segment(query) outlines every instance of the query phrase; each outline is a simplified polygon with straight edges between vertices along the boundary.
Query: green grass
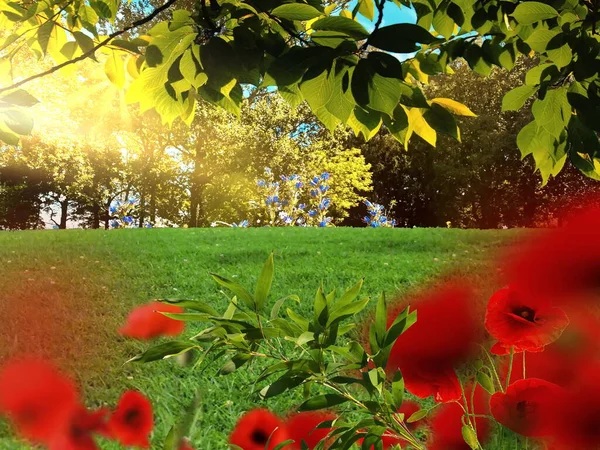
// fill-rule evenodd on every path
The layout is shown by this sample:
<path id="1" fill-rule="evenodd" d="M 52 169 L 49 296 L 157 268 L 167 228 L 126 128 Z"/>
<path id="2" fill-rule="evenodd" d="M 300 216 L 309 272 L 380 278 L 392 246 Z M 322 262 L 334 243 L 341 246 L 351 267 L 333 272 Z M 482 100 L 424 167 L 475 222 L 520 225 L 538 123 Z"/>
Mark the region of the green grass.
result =
<path id="1" fill-rule="evenodd" d="M 120 338 L 117 330 L 132 307 L 157 297 L 199 298 L 223 311 L 228 301 L 207 274 L 210 270 L 229 277 L 252 288 L 262 265 L 271 250 L 275 250 L 275 276 L 270 301 L 294 293 L 305 302 L 297 307 L 300 312 L 308 311 L 318 285 L 323 282 L 327 289 L 344 289 L 365 276 L 364 293 L 375 297 L 381 291 L 395 295 L 449 271 L 470 274 L 496 269 L 489 262 L 490 253 L 517 237 L 518 232 L 441 229 L 169 229 L 102 231 L 82 230 L 0 233 L 0 314 L 4 319 L 0 334 L 0 361 L 18 352 L 43 353 L 56 358 L 62 367 L 75 376 L 89 406 L 114 405 L 122 390 L 133 388 L 143 391 L 155 404 L 156 427 L 153 437 L 153 448 L 159 448 L 168 430 L 199 389 L 203 399 L 202 420 L 193 437 L 196 448 L 204 450 L 224 449 L 228 433 L 242 412 L 257 405 L 257 400 L 247 394 L 254 372 L 246 370 L 224 377 L 217 376 L 218 365 L 211 366 L 202 372 L 193 372 L 170 360 L 144 365 L 123 363 L 149 345 Z M 298 398 L 277 398 L 263 405 L 282 413 L 294 405 Z M 0 449 L 24 449 L 8 436 L 0 439 Z M 9 435 L 8 426 L 0 424 L 0 437 Z M 102 448 L 118 448 L 108 443 Z"/>

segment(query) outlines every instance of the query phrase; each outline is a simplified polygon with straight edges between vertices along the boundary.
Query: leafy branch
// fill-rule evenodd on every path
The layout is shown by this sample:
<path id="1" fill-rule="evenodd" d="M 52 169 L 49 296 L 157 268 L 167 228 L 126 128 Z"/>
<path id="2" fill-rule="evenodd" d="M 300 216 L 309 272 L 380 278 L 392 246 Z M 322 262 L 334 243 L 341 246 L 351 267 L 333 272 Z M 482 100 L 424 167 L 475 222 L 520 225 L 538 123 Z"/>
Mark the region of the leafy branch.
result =
<path id="1" fill-rule="evenodd" d="M 134 22 L 130 25 L 120 30 L 111 33 L 106 39 L 78 57 L 70 60 L 39 73 L 31 76 L 9 86 L 0 88 L 0 93 L 14 89 L 30 82 L 36 79 L 42 78 L 51 74 L 65 67 L 84 60 L 94 55 L 97 50 L 109 44 L 114 39 L 133 29 L 143 25 L 151 21 L 161 13 L 168 9 L 179 0 L 169 0 L 164 4 L 157 8 L 147 16 Z"/>

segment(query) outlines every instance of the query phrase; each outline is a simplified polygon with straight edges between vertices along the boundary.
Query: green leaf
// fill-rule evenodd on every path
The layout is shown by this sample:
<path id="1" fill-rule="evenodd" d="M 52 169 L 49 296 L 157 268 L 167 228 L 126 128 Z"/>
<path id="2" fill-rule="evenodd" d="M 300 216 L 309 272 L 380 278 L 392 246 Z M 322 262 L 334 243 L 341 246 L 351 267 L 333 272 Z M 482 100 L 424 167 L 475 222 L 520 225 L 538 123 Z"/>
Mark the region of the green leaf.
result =
<path id="1" fill-rule="evenodd" d="M 418 421 L 422 419 L 428 415 L 430 411 L 427 409 L 421 409 L 411 415 L 406 421 L 406 423 L 413 423 Z"/>
<path id="2" fill-rule="evenodd" d="M 82 4 L 78 11 L 78 15 L 80 20 L 83 25 L 87 30 L 92 32 L 95 36 L 97 35 L 96 26 L 98 22 L 99 18 L 95 10 L 90 6 L 86 4 Z"/>
<path id="3" fill-rule="evenodd" d="M 562 68 L 570 64 L 573 59 L 573 53 L 568 43 L 564 43 L 564 44 L 557 48 L 549 48 L 546 52 L 548 56 L 554 63 L 558 68 Z M 552 41 L 550 44 L 552 45 Z"/>
<path id="4" fill-rule="evenodd" d="M 446 8 L 441 8 L 436 11 L 434 15 L 432 24 L 435 31 L 436 31 L 441 35 L 448 39 L 453 35 L 455 24 L 454 20 L 448 15 Z"/>
<path id="5" fill-rule="evenodd" d="M 517 144 L 521 152 L 523 158 L 529 154 L 533 155 L 536 165 L 542 176 L 543 184 L 546 184 L 550 176 L 554 176 L 558 174 L 564 165 L 567 155 L 564 144 L 557 141 L 553 135 L 549 133 L 534 121 L 524 127 L 519 133 L 517 137 Z"/>
<path id="6" fill-rule="evenodd" d="M 33 128 L 34 121 L 32 116 L 25 111 L 13 110 L 2 110 L 0 113 L 0 117 L 8 128 L 15 133 L 19 135 L 30 135 Z"/>
<path id="7" fill-rule="evenodd" d="M 419 50 L 415 43 L 429 44 L 436 39 L 424 28 L 417 25 L 405 23 L 387 26 L 380 28 L 372 33 L 368 40 L 369 45 L 388 51 L 398 53 L 409 53 Z"/>
<path id="8" fill-rule="evenodd" d="M 551 81 L 559 75 L 559 70 L 554 64 L 546 63 L 545 64 L 541 64 L 529 70 L 526 75 L 525 82 L 528 85 L 538 85 L 546 81 Z"/>
<path id="9" fill-rule="evenodd" d="M 349 400 L 345 397 L 338 394 L 325 394 L 316 396 L 306 401 L 300 405 L 299 410 L 302 411 L 308 411 L 324 409 L 330 408 L 346 402 Z"/>
<path id="10" fill-rule="evenodd" d="M 558 32 L 552 30 L 540 29 L 536 29 L 525 41 L 532 49 L 536 51 L 541 53 L 546 51 L 550 42 L 551 41 L 558 36 Z"/>
<path id="11" fill-rule="evenodd" d="M 520 24 L 526 25 L 533 24 L 542 20 L 558 17 L 558 12 L 551 6 L 544 3 L 532 1 L 527 1 L 519 4 L 516 8 L 512 15 Z"/>
<path id="12" fill-rule="evenodd" d="M 288 3 L 277 7 L 271 11 L 271 14 L 277 17 L 284 19 L 300 21 L 307 21 L 323 15 L 319 10 L 307 4 L 297 3 Z"/>
<path id="13" fill-rule="evenodd" d="M 223 365 L 219 372 L 220 375 L 228 375 L 232 373 L 245 364 L 253 357 L 246 353 L 238 353 Z"/>
<path id="14" fill-rule="evenodd" d="M 384 123 L 392 135 L 406 148 L 410 138 L 408 116 L 405 107 L 402 105 L 398 105 L 395 109 L 392 118 L 385 117 Z"/>
<path id="15" fill-rule="evenodd" d="M 464 440 L 469 446 L 471 449 L 476 450 L 480 448 L 480 447 L 475 430 L 469 425 L 463 425 L 461 432 Z"/>
<path id="16" fill-rule="evenodd" d="M 167 304 L 178 306 L 184 308 L 190 309 L 214 316 L 218 316 L 218 312 L 211 306 L 205 303 L 198 301 L 194 300 L 180 299 L 174 299 L 165 298 L 161 299 L 156 299 L 156 301 Z"/>
<path id="17" fill-rule="evenodd" d="M 392 116 L 401 96 L 401 89 L 402 67 L 400 62 L 396 58 L 381 52 L 371 52 L 368 58 L 360 60 L 353 73 L 351 81 L 351 89 L 354 98 L 359 105 L 373 110 L 383 112 L 390 116 Z"/>
<path id="18" fill-rule="evenodd" d="M 516 111 L 520 109 L 532 95 L 539 89 L 535 86 L 528 85 L 524 85 L 513 89 L 504 95 L 502 102 L 502 111 Z"/>
<path id="19" fill-rule="evenodd" d="M 383 292 L 380 296 L 376 307 L 375 316 L 375 320 L 372 325 L 375 329 L 375 334 L 377 342 L 380 348 L 384 345 L 387 328 L 387 307 L 386 302 L 385 295 Z"/>
<path id="20" fill-rule="evenodd" d="M 393 405 L 396 410 L 400 408 L 403 402 L 405 385 L 402 374 L 399 370 L 394 373 L 394 376 L 392 382 L 392 391 Z"/>
<path id="21" fill-rule="evenodd" d="M 348 120 L 348 125 L 358 137 L 360 133 L 364 138 L 367 141 L 373 137 L 378 131 L 383 123 L 381 118 L 382 114 L 378 111 L 375 111 L 369 108 L 363 108 L 357 105 Z"/>
<path id="22" fill-rule="evenodd" d="M 168 358 L 185 352 L 193 348 L 199 348 L 195 342 L 189 341 L 174 340 L 169 342 L 164 343 L 151 348 L 142 354 L 136 356 L 128 361 L 126 362 L 143 362 L 145 363 Z"/>
<path id="23" fill-rule="evenodd" d="M 301 301 L 299 297 L 295 295 L 290 295 L 277 300 L 272 309 L 270 317 L 272 321 L 273 320 L 277 318 L 281 307 L 286 300 L 291 299 L 297 302 L 298 304 Z"/>
<path id="24" fill-rule="evenodd" d="M 51 20 L 48 20 L 38 28 L 37 36 L 38 42 L 44 54 L 47 52 L 51 36 L 54 30 L 55 23 Z"/>
<path id="25" fill-rule="evenodd" d="M 254 297 L 257 311 L 261 311 L 263 308 L 270 291 L 273 279 L 274 273 L 274 264 L 273 253 L 271 253 L 263 267 L 257 283 Z"/>
<path id="26" fill-rule="evenodd" d="M 301 329 L 305 331 L 308 330 L 309 326 L 309 321 L 292 310 L 288 308 L 286 311 L 291 320 L 296 323 Z"/>
<path id="27" fill-rule="evenodd" d="M 0 101 L 6 103 L 17 106 L 30 107 L 35 105 L 40 102 L 32 95 L 26 91 L 22 89 L 18 89 L 0 97 Z"/>
<path id="28" fill-rule="evenodd" d="M 327 17 L 318 20 L 311 25 L 311 29 L 317 30 L 334 31 L 343 33 L 357 40 L 365 39 L 369 36 L 368 32 L 361 24 L 354 20 L 345 17 L 337 16 L 333 16 Z"/>
<path id="29" fill-rule="evenodd" d="M 567 88 L 561 88 L 548 90 L 543 99 L 538 99 L 533 103 L 532 112 L 537 124 L 543 127 L 549 133 L 555 137 L 558 138 L 563 130 L 569 122 L 571 115 L 571 107 L 568 101 L 567 94 Z"/>
<path id="30" fill-rule="evenodd" d="M 0 141 L 1 141 L 9 145 L 13 145 L 15 146 L 19 144 L 20 139 L 18 135 L 12 133 L 0 128 Z"/>
<path id="31" fill-rule="evenodd" d="M 327 325 L 330 326 L 338 322 L 354 315 L 362 311 L 370 301 L 369 297 L 364 299 L 357 301 L 341 307 L 337 306 L 337 305 L 332 309 Z"/>
<path id="32" fill-rule="evenodd" d="M 120 39 L 116 39 L 111 41 L 110 45 L 115 46 L 133 53 L 140 54 L 139 46 L 135 43 L 131 41 L 127 40 Z"/>
<path id="33" fill-rule="evenodd" d="M 215 273 L 210 273 L 213 279 L 220 285 L 226 288 L 236 295 L 235 296 L 239 298 L 250 308 L 254 311 L 256 306 L 255 301 L 251 294 L 246 291 L 242 286 Z"/>
<path id="34" fill-rule="evenodd" d="M 430 108 L 423 113 L 423 117 L 432 128 L 439 133 L 445 134 L 453 138 L 459 142 L 461 141 L 460 136 L 460 132 L 453 115 L 440 105 L 433 103 Z"/>

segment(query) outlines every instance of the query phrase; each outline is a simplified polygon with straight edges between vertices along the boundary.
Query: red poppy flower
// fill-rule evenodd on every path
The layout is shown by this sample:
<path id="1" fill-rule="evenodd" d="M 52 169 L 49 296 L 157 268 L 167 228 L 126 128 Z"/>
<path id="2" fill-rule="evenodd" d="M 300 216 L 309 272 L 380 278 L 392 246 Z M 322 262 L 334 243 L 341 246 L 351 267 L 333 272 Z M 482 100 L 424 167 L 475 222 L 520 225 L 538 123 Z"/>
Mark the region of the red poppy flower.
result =
<path id="1" fill-rule="evenodd" d="M 124 446 L 133 446 L 145 448 L 150 447 L 149 438 L 153 428 L 153 416 L 152 405 L 146 397 L 137 391 L 127 391 L 121 396 L 116 409 L 109 419 L 108 426 L 108 430 L 111 436 L 116 439 Z"/>
<path id="2" fill-rule="evenodd" d="M 99 448 L 94 439 L 94 434 L 103 435 L 107 435 L 107 423 L 109 412 L 106 408 L 91 412 L 82 407 L 78 407 L 73 413 L 71 419 L 62 430 L 56 433 L 56 437 L 52 440 L 49 446 L 50 450 L 96 450 Z"/>
<path id="3" fill-rule="evenodd" d="M 569 321 L 564 311 L 552 306 L 548 301 L 541 301 L 536 298 L 524 294 L 511 287 L 506 287 L 493 294 L 488 303 L 485 319 L 485 326 L 490 334 L 499 341 L 499 345 L 492 348 L 492 352 L 502 354 L 509 347 L 514 347 L 515 351 L 538 351 L 546 345 L 556 340 L 567 326 Z"/>
<path id="4" fill-rule="evenodd" d="M 450 283 L 416 296 L 411 304 L 411 309 L 417 311 L 417 322 L 399 337 L 392 348 L 386 369 L 389 374 L 399 369 L 403 373 L 406 390 L 421 398 L 433 395 L 436 401 L 443 402 L 460 398 L 460 388 L 453 368 L 462 363 L 473 354 L 481 329 L 473 309 L 475 303 L 473 291 L 465 284 Z M 399 312 L 404 309 L 408 302 L 402 302 L 388 318 L 389 327 Z"/>
<path id="5" fill-rule="evenodd" d="M 511 254 L 507 255 L 503 270 L 507 281 L 516 285 L 521 289 L 552 300 L 556 304 L 570 304 L 576 299 L 588 300 L 597 299 L 600 292 L 600 207 L 592 206 L 570 216 L 565 227 L 544 232 L 538 231 L 526 243 L 522 243 Z"/>
<path id="6" fill-rule="evenodd" d="M 269 442 L 268 450 L 271 450 L 279 444 L 289 439 L 291 439 L 287 428 L 281 419 L 269 411 L 264 409 L 255 409 L 244 414 L 237 423 L 229 439 L 229 443 L 239 446 L 244 450 L 265 450 L 265 445 Z"/>
<path id="7" fill-rule="evenodd" d="M 168 318 L 159 312 L 178 313 L 184 312 L 181 307 L 155 302 L 147 304 L 137 307 L 130 313 L 125 324 L 119 331 L 121 335 L 132 338 L 143 340 L 148 340 L 162 336 L 175 336 L 182 333 L 185 326 L 185 322 Z"/>
<path id="8" fill-rule="evenodd" d="M 11 361 L 4 365 L 0 371 L 0 413 L 8 416 L 22 436 L 33 441 L 46 442 L 54 436 L 55 432 L 68 422 L 74 409 L 78 406 L 78 397 L 75 385 L 55 368 L 52 364 L 38 359 L 21 359 Z"/>
<path id="9" fill-rule="evenodd" d="M 430 439 L 426 449 L 431 450 L 470 450 L 469 445 L 465 443 L 462 433 L 462 419 L 464 412 L 461 406 L 454 402 L 438 406 L 437 411 L 429 421 L 431 432 Z M 469 400 L 469 409 L 480 415 L 488 414 L 489 410 L 488 404 L 489 396 L 479 385 L 476 386 L 474 398 L 474 409 Z M 479 442 L 484 444 L 489 435 L 490 427 L 489 420 L 478 416 L 475 420 Z M 468 394 L 472 388 L 466 387 Z"/>
<path id="10" fill-rule="evenodd" d="M 551 434 L 551 426 L 548 415 L 552 406 L 550 402 L 560 393 L 560 387 L 554 384 L 538 378 L 529 378 L 512 383 L 504 393 L 498 392 L 491 397 L 490 404 L 491 412 L 498 422 L 513 431 L 524 436 L 535 437 L 542 437 Z"/>
<path id="11" fill-rule="evenodd" d="M 301 441 L 310 449 L 315 448 L 320 441 L 324 440 L 331 431 L 331 428 L 317 428 L 321 423 L 333 420 L 337 417 L 335 414 L 323 411 L 318 411 L 314 412 L 303 412 L 294 414 L 289 417 L 285 423 L 290 439 L 294 440 L 293 448 L 299 450 L 302 448 Z"/>

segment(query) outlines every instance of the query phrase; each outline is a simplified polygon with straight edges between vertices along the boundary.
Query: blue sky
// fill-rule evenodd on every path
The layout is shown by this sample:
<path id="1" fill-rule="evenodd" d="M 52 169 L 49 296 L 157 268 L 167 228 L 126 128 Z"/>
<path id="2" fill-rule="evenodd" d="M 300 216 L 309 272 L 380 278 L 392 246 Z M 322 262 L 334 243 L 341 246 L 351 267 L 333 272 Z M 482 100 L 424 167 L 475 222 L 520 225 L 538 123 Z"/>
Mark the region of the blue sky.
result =
<path id="1" fill-rule="evenodd" d="M 405 7 L 400 7 L 391 1 L 385 1 L 384 6 L 384 18 L 382 24 L 382 26 L 390 25 L 400 23 L 416 23 L 416 15 L 413 9 Z M 359 14 L 357 17 L 359 22 L 369 31 L 372 31 L 377 20 L 377 11 L 373 23 Z M 358 1 L 354 0 L 349 3 L 348 9 L 352 11 Z"/>

